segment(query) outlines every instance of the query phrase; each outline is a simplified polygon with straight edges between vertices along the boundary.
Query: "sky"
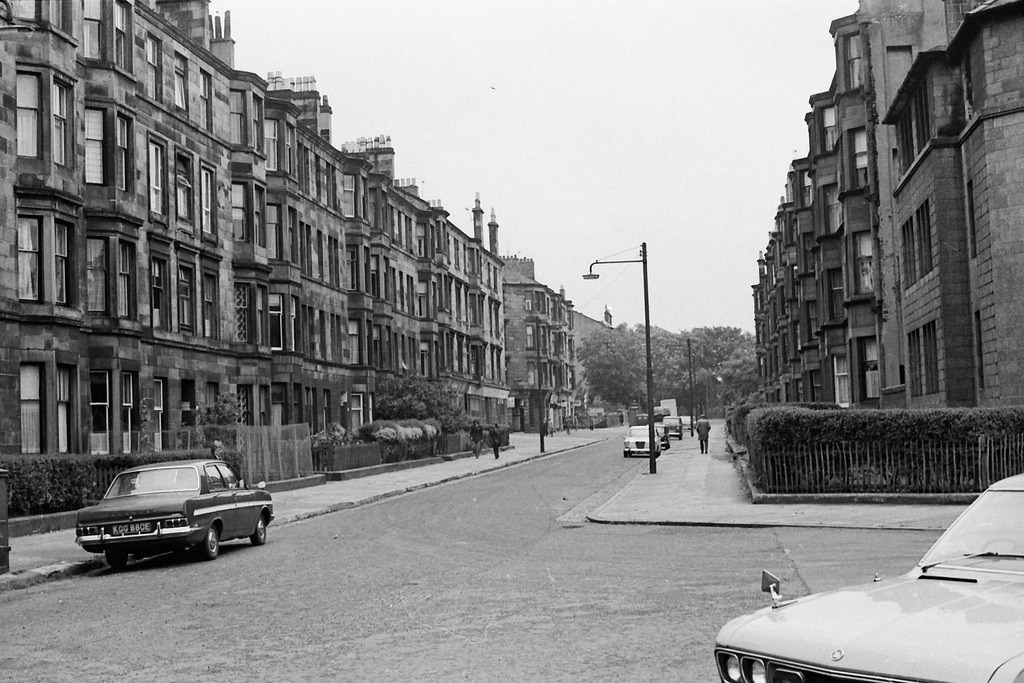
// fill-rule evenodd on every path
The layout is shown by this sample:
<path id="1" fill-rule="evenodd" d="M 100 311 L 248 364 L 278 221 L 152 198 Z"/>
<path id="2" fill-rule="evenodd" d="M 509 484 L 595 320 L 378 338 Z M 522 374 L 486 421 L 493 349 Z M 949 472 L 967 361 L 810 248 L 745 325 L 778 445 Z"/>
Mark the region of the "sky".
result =
<path id="1" fill-rule="evenodd" d="M 640 244 L 647 242 L 651 325 L 673 332 L 720 325 L 754 331 L 752 286 L 758 280 L 757 257 L 768 243 L 790 163 L 808 152 L 806 116 L 810 95 L 828 90 L 835 68 L 830 22 L 856 12 L 857 0 L 293 0 L 212 0 L 211 13 L 230 11 L 236 68 L 265 77 L 273 70 L 285 77 L 314 76 L 333 109 L 332 140 L 336 145 L 361 137 L 390 135 L 395 152 L 395 176 L 417 179 L 421 198 L 441 201 L 455 226 L 472 236 L 471 208 L 478 193 L 487 218 L 493 208 L 499 225 L 499 255 L 533 258 L 536 279 L 556 291 L 563 287 L 578 312 L 600 320 L 607 305 L 615 324 L 643 324 L 643 273 L 641 263 L 596 265 L 600 280 L 582 280 L 592 261 L 640 259 Z"/>

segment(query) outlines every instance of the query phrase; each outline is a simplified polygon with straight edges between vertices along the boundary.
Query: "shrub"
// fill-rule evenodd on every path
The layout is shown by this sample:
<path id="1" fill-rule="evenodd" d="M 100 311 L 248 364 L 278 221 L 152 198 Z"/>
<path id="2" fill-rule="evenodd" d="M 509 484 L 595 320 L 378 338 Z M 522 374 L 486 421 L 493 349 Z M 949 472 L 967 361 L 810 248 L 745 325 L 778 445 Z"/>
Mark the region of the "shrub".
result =
<path id="1" fill-rule="evenodd" d="M 132 466 L 166 461 L 206 457 L 206 451 L 164 451 L 139 454 L 123 454 L 87 456 L 71 454 L 67 455 L 0 455 L 0 467 L 9 471 L 9 493 L 8 510 L 12 517 L 78 510 L 91 500 L 100 499 L 115 474 Z"/>
<path id="2" fill-rule="evenodd" d="M 440 424 L 437 420 L 402 419 L 404 420 L 378 420 L 361 426 L 358 431 L 358 436 L 361 441 L 376 442 L 380 444 L 382 449 L 382 460 L 386 463 L 430 457 L 436 453 L 438 441 L 442 432 Z"/>

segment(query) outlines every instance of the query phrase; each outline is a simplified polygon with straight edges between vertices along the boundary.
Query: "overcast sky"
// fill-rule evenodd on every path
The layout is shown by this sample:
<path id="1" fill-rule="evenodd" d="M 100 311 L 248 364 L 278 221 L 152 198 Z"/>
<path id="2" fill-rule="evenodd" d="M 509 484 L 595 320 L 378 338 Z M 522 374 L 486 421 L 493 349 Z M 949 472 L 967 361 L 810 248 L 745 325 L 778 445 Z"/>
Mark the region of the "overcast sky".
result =
<path id="1" fill-rule="evenodd" d="M 790 161 L 807 153 L 806 115 L 809 95 L 828 90 L 835 67 L 830 21 L 857 11 L 855 0 L 293 0 L 212 0 L 212 13 L 230 10 L 237 68 L 261 75 L 314 76 L 333 109 L 333 141 L 337 144 L 360 137 L 390 135 L 396 152 L 396 176 L 417 178 L 423 198 L 441 200 L 457 227 L 472 236 L 471 208 L 477 192 L 487 215 L 496 211 L 501 254 L 533 258 L 538 280 L 557 290 L 561 286 L 580 312 L 599 320 L 607 304 L 616 323 L 643 323 L 643 283 L 641 264 L 596 266 L 600 280 L 581 280 L 592 261 L 639 258 L 640 243 L 648 242 L 652 325 L 672 331 L 723 325 L 754 331 L 751 286 L 757 281 L 757 256 L 767 243 Z"/>

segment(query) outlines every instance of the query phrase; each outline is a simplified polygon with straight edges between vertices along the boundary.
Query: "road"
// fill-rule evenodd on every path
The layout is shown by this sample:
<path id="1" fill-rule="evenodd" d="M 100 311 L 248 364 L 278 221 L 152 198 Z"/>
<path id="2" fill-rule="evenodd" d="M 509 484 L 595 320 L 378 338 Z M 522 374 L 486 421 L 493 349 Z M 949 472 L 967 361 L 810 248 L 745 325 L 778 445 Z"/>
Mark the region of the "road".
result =
<path id="1" fill-rule="evenodd" d="M 768 604 L 758 585 L 760 568 L 771 568 L 785 578 L 784 593 L 794 596 L 899 573 L 911 567 L 937 535 L 933 532 L 624 526 L 586 523 L 586 512 L 602 503 L 647 466 L 644 459 L 625 459 L 614 441 L 291 525 L 271 527 L 268 545 L 226 544 L 215 563 L 192 562 L 173 556 L 155 558 L 123 573 L 106 572 L 0 594 L 0 681 L 127 680 L 166 681 L 192 680 L 511 681 L 714 681 L 711 646 L 718 628 L 731 617 Z M 697 449 L 676 449 L 663 457 L 690 457 Z"/>

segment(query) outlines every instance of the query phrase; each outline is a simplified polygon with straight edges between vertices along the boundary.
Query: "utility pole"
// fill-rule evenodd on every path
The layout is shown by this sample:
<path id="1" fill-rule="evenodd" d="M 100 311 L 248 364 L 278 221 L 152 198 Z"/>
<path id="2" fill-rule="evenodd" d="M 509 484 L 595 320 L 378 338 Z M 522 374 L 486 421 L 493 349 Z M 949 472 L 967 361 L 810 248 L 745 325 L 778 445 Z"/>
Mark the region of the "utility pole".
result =
<path id="1" fill-rule="evenodd" d="M 694 396 L 693 377 L 692 350 L 691 339 L 688 337 L 687 342 L 688 359 L 690 396 L 690 408 L 689 412 L 690 416 L 690 436 L 694 436 Z"/>

